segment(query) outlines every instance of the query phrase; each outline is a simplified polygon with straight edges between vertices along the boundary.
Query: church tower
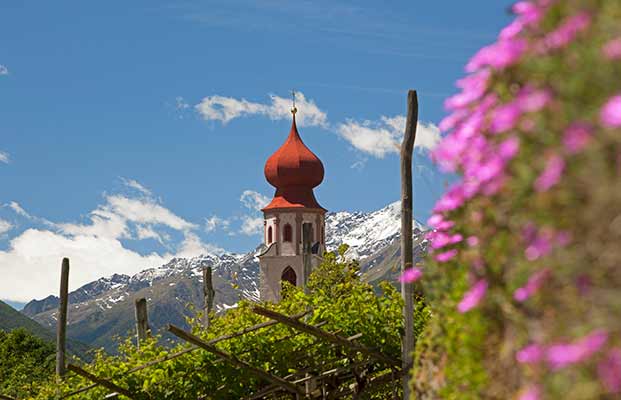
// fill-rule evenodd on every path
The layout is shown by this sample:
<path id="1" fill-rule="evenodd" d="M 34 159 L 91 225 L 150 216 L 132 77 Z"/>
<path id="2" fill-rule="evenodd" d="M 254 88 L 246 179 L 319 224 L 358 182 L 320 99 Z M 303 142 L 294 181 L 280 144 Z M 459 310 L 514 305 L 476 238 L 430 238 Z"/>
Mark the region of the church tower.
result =
<path id="1" fill-rule="evenodd" d="M 285 142 L 266 162 L 264 170 L 267 181 L 277 189 L 271 202 L 262 210 L 264 214 L 264 236 L 265 250 L 258 256 L 260 261 L 260 300 L 278 302 L 281 298 L 282 283 L 286 281 L 297 286 L 304 286 L 312 269 L 320 263 L 325 247 L 325 229 L 324 222 L 326 210 L 320 206 L 315 197 L 313 191 L 323 180 L 324 170 L 322 162 L 303 142 L 297 129 L 295 117 L 297 110 L 294 105 L 292 110 L 293 120 L 289 135 Z M 310 238 L 310 249 L 305 256 L 303 245 L 305 232 Z"/>

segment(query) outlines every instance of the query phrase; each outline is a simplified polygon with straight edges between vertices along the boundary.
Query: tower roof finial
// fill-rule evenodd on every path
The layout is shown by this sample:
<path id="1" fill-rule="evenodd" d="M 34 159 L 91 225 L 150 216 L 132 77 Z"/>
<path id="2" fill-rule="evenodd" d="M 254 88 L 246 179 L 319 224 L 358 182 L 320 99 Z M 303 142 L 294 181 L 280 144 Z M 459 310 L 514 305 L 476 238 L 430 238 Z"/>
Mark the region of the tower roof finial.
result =
<path id="1" fill-rule="evenodd" d="M 296 98 L 296 94 L 295 90 L 293 90 L 291 91 L 292 99 L 292 107 L 291 112 L 295 118 L 295 114 L 297 113 L 297 109 L 295 103 Z"/>

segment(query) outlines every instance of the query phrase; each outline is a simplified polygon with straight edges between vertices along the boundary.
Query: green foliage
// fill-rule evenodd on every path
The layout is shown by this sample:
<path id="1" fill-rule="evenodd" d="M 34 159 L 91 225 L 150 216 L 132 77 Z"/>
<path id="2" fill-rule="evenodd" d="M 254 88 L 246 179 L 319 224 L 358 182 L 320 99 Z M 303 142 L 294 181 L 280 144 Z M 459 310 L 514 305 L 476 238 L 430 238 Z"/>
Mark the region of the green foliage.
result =
<path id="1" fill-rule="evenodd" d="M 24 329 L 20 328 L 7 333 L 7 332 L 0 330 L 0 394 L 18 398 L 24 398 L 33 394 L 36 388 L 36 382 L 46 380 L 54 373 L 55 350 L 53 345 L 34 336 Z"/>
<path id="2" fill-rule="evenodd" d="M 400 358 L 400 333 L 402 329 L 402 303 L 399 293 L 389 284 L 382 284 L 382 293 L 378 296 L 371 285 L 360 281 L 357 262 L 345 260 L 342 250 L 339 254 L 326 254 L 323 263 L 311 274 L 307 294 L 300 288 L 289 286 L 283 300 L 277 304 L 264 304 L 269 308 L 290 316 L 311 309 L 312 313 L 304 321 L 310 324 L 322 324 L 321 329 L 347 337 L 362 333 L 358 342 L 395 358 Z M 128 339 L 119 349 L 119 356 L 109 356 L 100 351 L 93 362 L 84 368 L 97 375 L 109 379 L 140 396 L 156 399 L 195 399 L 204 396 L 215 399 L 240 399 L 267 385 L 248 373 L 221 360 L 206 351 L 197 350 L 180 357 L 131 374 L 129 370 L 152 360 L 188 348 L 187 344 L 177 344 L 170 349 L 160 346 L 155 338 L 143 344 L 139 351 Z M 320 341 L 312 336 L 300 333 L 282 324 L 278 324 L 218 343 L 217 347 L 243 361 L 280 377 L 285 377 L 295 372 L 292 368 L 304 368 L 316 373 L 363 360 L 364 356 L 357 355 L 347 359 L 341 348 Z M 200 318 L 189 321 L 194 334 L 206 340 L 241 331 L 246 328 L 266 320 L 252 311 L 252 303 L 242 302 L 222 316 L 213 316 L 210 328 L 206 332 L 200 325 Z M 66 393 L 89 384 L 84 378 L 70 374 L 60 389 Z M 85 399 L 101 399 L 108 391 L 98 387 L 75 397 Z M 419 332 L 429 316 L 422 304 L 417 307 L 415 319 Z M 393 389 L 380 386 L 378 390 L 365 393 L 366 398 L 386 398 Z M 42 387 L 38 398 L 49 398 L 58 388 L 50 381 Z M 376 367 L 375 374 L 386 367 Z"/>

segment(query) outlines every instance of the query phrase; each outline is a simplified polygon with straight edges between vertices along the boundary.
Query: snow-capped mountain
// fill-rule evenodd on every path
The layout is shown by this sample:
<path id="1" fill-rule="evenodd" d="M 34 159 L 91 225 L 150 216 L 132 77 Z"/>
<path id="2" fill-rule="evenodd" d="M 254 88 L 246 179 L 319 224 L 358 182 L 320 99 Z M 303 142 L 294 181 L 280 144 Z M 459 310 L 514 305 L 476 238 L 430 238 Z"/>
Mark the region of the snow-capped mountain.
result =
<path id="1" fill-rule="evenodd" d="M 379 210 L 370 213 L 344 211 L 326 214 L 326 247 L 332 251 L 345 242 L 349 246 L 348 255 L 362 261 L 380 251 L 398 240 L 401 227 L 401 207 L 400 202 L 394 202 Z M 413 229 L 415 235 L 425 230 L 424 226 L 414 220 Z"/>
<path id="2" fill-rule="evenodd" d="M 186 326 L 185 318 L 194 315 L 189 304 L 200 310 L 203 305 L 202 280 L 202 268 L 212 266 L 215 295 L 215 310 L 221 311 L 235 306 L 240 299 L 258 300 L 259 268 L 256 249 L 246 254 L 205 254 L 191 258 L 175 258 L 160 267 L 146 269 L 132 276 L 115 274 L 109 277 L 102 278 L 83 286 L 69 294 L 69 336 L 87 343 L 112 350 L 116 347 L 112 339 L 115 335 L 123 337 L 133 330 L 134 316 L 133 301 L 143 296 L 148 299 L 150 324 L 153 329 L 157 330 L 169 323 Z M 374 212 L 345 212 L 327 213 L 326 226 L 327 247 L 331 252 L 344 242 L 350 246 L 349 256 L 360 260 L 362 271 L 370 282 L 380 279 L 395 279 L 399 256 L 400 204 L 396 202 Z M 42 300 L 33 300 L 25 306 L 22 312 L 43 325 L 53 328 L 56 323 L 57 297 L 50 296 Z M 415 254 L 420 255 L 425 251 L 426 243 L 422 239 L 424 227 L 415 221 L 414 226 L 414 236 L 419 239 Z"/>

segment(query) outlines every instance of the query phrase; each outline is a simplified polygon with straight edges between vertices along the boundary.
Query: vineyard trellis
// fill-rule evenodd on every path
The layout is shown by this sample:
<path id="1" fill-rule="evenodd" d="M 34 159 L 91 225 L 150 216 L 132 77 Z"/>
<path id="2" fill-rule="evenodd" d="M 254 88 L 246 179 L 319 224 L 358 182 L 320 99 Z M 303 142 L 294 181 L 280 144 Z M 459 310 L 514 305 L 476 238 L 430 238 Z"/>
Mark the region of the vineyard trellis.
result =
<path id="1" fill-rule="evenodd" d="M 159 364 L 198 350 L 206 351 L 215 355 L 223 362 L 228 362 L 243 371 L 259 378 L 267 384 L 254 393 L 246 399 L 289 398 L 313 398 L 332 399 L 352 394 L 359 395 L 368 390 L 387 384 L 399 386 L 402 373 L 401 360 L 390 357 L 356 342 L 363 336 L 362 332 L 345 338 L 337 332 L 329 332 L 321 328 L 323 323 L 311 325 L 301 322 L 302 318 L 309 316 L 311 310 L 289 316 L 255 304 L 252 309 L 254 313 L 269 318 L 267 321 L 245 328 L 237 332 L 206 341 L 191 333 L 174 325 L 168 325 L 168 331 L 193 346 L 183 350 L 149 362 L 129 370 L 128 374 Z M 277 324 L 283 324 L 295 330 L 292 334 L 280 339 L 276 344 L 301 334 L 311 335 L 318 343 L 329 344 L 342 350 L 342 356 L 329 360 L 321 360 L 322 370 L 314 370 L 303 362 L 308 359 L 303 353 L 291 358 L 290 369 L 296 371 L 287 376 L 279 377 L 239 359 L 240 354 L 229 354 L 217 348 L 217 343 L 263 329 L 267 329 Z M 120 394 L 130 399 L 144 398 L 145 394 L 133 393 L 104 377 L 94 375 L 83 368 L 74 364 L 67 364 L 67 370 L 82 376 L 94 383 L 59 397 L 65 400 L 101 385 L 111 391 L 111 395 Z M 221 387 L 219 391 L 226 394 L 226 387 Z"/>

